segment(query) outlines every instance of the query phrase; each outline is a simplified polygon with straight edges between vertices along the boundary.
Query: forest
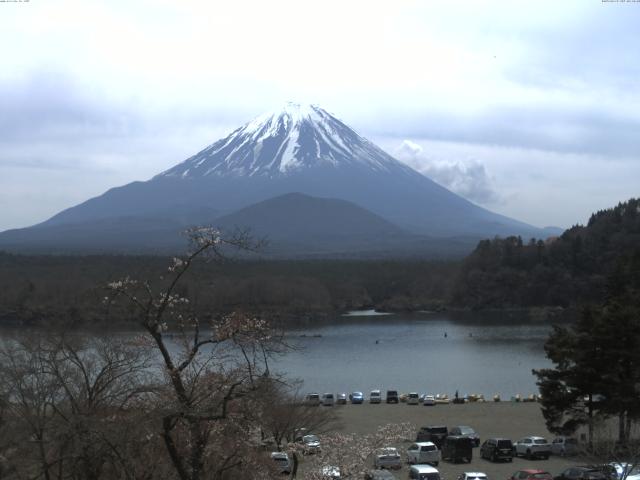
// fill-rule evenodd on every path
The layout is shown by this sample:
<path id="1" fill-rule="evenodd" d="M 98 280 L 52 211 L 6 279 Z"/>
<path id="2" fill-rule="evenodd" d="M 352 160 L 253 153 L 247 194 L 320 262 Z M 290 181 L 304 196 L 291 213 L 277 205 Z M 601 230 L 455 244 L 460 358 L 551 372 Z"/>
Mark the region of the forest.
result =
<path id="1" fill-rule="evenodd" d="M 545 239 L 498 238 L 482 240 L 470 255 L 461 261 L 405 259 L 391 260 L 264 260 L 228 259 L 223 262 L 198 262 L 179 292 L 193 299 L 195 308 L 202 312 L 228 313 L 234 311 L 259 313 L 282 323 L 315 321 L 350 309 L 371 308 L 388 311 L 437 310 L 448 308 L 479 309 L 546 307 L 572 308 L 587 302 L 599 303 L 604 300 L 607 282 L 620 281 L 640 286 L 640 200 L 632 199 L 612 208 L 593 213 L 587 225 L 570 227 L 561 237 Z M 89 256 L 35 256 L 0 253 L 0 323 L 7 325 L 64 323 L 97 326 L 129 323 L 126 316 L 110 317 L 101 301 L 108 283 L 124 277 L 151 279 L 162 277 L 169 259 L 156 256 L 93 255 Z"/>

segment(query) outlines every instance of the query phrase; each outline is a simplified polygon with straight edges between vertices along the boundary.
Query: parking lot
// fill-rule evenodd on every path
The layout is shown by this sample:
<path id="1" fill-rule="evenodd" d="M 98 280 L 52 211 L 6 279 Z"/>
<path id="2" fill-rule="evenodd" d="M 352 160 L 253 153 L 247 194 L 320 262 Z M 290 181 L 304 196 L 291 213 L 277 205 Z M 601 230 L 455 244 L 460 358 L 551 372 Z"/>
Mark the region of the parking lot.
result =
<path id="1" fill-rule="evenodd" d="M 445 425 L 450 428 L 459 425 L 470 425 L 481 436 L 481 442 L 490 437 L 506 437 L 515 441 L 525 436 L 534 435 L 545 436 L 550 442 L 554 436 L 547 431 L 539 404 L 535 403 L 495 402 L 439 405 L 431 407 L 421 405 L 393 404 L 366 404 L 319 408 L 336 408 L 340 419 L 339 431 L 347 433 L 371 434 L 379 427 L 387 424 L 408 422 L 415 426 L 416 432 L 421 426 L 432 425 Z M 454 464 L 442 461 L 437 468 L 445 480 L 455 480 L 462 472 L 477 471 L 486 473 L 490 480 L 498 479 L 505 480 L 516 470 L 532 468 L 545 470 L 556 476 L 567 467 L 582 463 L 576 458 L 565 458 L 553 456 L 546 460 L 529 460 L 522 458 L 514 458 L 512 462 L 495 463 L 479 458 L 479 448 L 473 448 L 474 458 L 470 464 Z M 407 478 L 407 465 L 394 472 L 397 478 Z M 395 445 L 403 456 L 409 443 Z"/>

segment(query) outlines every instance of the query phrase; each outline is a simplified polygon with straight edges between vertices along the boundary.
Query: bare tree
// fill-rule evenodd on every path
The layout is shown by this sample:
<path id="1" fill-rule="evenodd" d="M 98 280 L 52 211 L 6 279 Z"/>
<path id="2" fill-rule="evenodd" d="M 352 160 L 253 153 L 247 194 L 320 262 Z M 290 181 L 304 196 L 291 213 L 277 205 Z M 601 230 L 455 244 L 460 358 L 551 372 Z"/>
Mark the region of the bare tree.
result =
<path id="1" fill-rule="evenodd" d="M 321 480 L 328 477 L 323 471 L 325 467 L 338 467 L 342 478 L 362 478 L 368 472 L 373 469 L 373 457 L 376 451 L 384 447 L 392 447 L 411 440 L 414 435 L 415 427 L 407 422 L 399 424 L 390 424 L 380 427 L 375 433 L 366 435 L 340 433 L 336 432 L 321 437 L 321 449 L 320 453 L 307 457 L 305 464 L 305 480 Z M 291 448 L 300 448 L 296 445 L 291 445 Z"/>
<path id="2" fill-rule="evenodd" d="M 229 249 L 251 250 L 256 247 L 244 232 L 226 239 L 215 229 L 204 227 L 190 230 L 191 250 L 186 256 L 174 259 L 166 275 L 157 286 L 146 280 L 138 281 L 128 278 L 109 284 L 111 295 L 108 299 L 109 304 L 122 300 L 132 309 L 139 325 L 143 328 L 159 356 L 165 378 L 160 412 L 161 434 L 167 452 L 177 476 L 182 480 L 196 480 L 202 478 L 206 470 L 207 478 L 223 478 L 247 464 L 251 449 L 247 442 L 260 410 L 253 394 L 263 386 L 261 379 L 269 376 L 268 358 L 281 347 L 268 324 L 260 318 L 239 313 L 202 319 L 198 317 L 186 296 L 179 294 L 180 282 L 199 258 L 221 261 Z"/>
<path id="3" fill-rule="evenodd" d="M 336 410 L 339 406 L 331 408 L 325 408 L 318 406 L 313 406 L 306 403 L 297 386 L 290 386 L 277 381 L 265 388 L 263 413 L 260 418 L 263 431 L 274 444 L 279 451 L 288 444 L 294 442 L 301 432 L 318 434 L 327 432 L 338 427 L 338 416 Z"/>
<path id="4" fill-rule="evenodd" d="M 142 468 L 133 468 L 134 460 L 130 455 L 145 439 L 145 426 L 137 402 L 153 393 L 148 388 L 149 363 L 144 350 L 127 344 L 123 339 L 49 334 L 5 341 L 0 350 L 1 359 L 0 378 L 7 409 L 7 429 L 12 438 L 11 453 L 6 460 L 17 477 L 54 479 L 149 478 L 149 463 Z"/>

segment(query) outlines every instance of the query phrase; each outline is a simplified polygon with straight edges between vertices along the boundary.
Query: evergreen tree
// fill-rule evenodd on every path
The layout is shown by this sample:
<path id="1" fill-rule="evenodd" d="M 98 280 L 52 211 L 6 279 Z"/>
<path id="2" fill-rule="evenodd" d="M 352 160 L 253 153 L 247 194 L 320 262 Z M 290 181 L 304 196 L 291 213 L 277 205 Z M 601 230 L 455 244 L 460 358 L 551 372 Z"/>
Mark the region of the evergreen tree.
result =
<path id="1" fill-rule="evenodd" d="M 619 420 L 618 441 L 628 442 L 631 421 L 640 417 L 640 316 L 637 308 L 630 304 L 622 305 L 612 300 L 599 309 L 586 308 L 578 322 L 572 328 L 556 327 L 545 344 L 545 351 L 555 367 L 550 369 L 534 370 L 542 397 L 542 409 L 549 431 L 561 434 L 571 434 L 583 425 L 589 426 L 589 444 L 593 439 L 593 425 L 596 415 L 617 416 Z"/>

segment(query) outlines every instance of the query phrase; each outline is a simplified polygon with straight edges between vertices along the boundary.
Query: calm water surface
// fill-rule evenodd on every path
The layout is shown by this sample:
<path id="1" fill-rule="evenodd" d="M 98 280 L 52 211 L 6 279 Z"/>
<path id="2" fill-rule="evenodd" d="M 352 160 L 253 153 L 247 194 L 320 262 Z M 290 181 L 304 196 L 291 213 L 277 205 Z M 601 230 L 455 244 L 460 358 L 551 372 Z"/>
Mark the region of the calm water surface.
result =
<path id="1" fill-rule="evenodd" d="M 447 393 L 451 396 L 457 389 L 461 394 L 480 393 L 486 395 L 502 394 L 503 398 L 520 393 L 525 395 L 538 392 L 531 369 L 550 365 L 544 354 L 544 342 L 551 329 L 550 325 L 530 322 L 516 315 L 500 319 L 484 314 L 425 313 L 376 316 L 339 317 L 332 323 L 297 329 L 289 332 L 287 340 L 299 349 L 275 360 L 275 369 L 304 381 L 303 391 L 369 391 L 374 388 L 435 393 Z"/>

